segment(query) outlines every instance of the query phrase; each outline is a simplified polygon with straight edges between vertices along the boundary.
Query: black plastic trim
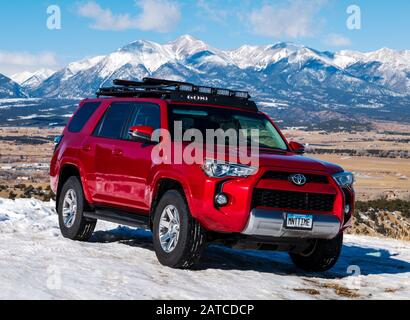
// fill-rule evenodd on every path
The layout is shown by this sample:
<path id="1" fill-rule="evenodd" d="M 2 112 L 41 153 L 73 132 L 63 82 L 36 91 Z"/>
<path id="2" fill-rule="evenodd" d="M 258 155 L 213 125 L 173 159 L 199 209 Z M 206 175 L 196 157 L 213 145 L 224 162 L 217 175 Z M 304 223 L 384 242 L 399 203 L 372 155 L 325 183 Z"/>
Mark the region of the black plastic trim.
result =
<path id="1" fill-rule="evenodd" d="M 145 215 L 141 213 L 133 213 L 123 210 L 115 208 L 105 207 L 96 207 L 94 212 L 84 212 L 84 216 L 87 218 L 92 219 L 102 220 L 123 225 L 140 228 L 150 228 L 150 219 L 149 215 Z"/>

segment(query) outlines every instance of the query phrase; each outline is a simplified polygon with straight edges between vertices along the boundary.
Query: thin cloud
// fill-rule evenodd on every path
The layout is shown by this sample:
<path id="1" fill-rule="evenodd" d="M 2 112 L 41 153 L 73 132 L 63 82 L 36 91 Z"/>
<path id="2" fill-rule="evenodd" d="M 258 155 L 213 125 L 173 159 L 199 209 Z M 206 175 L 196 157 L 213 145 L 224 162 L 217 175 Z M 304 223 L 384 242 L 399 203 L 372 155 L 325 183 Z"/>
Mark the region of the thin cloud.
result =
<path id="1" fill-rule="evenodd" d="M 36 71 L 43 68 L 54 69 L 58 67 L 59 63 L 55 53 L 48 52 L 36 54 L 25 52 L 16 52 L 0 51 L 0 72 L 7 75 L 11 75 L 25 71 Z"/>
<path id="2" fill-rule="evenodd" d="M 327 45 L 342 47 L 350 46 L 352 43 L 350 39 L 342 35 L 338 34 L 329 34 L 325 41 Z"/>
<path id="3" fill-rule="evenodd" d="M 290 38 L 311 37 L 317 34 L 320 28 L 320 20 L 317 16 L 317 14 L 327 2 L 326 0 L 290 0 L 285 4 L 274 4 L 276 5 L 266 4 L 250 13 L 249 19 L 252 30 L 255 34 L 268 37 L 277 38 L 287 37 Z"/>
<path id="4" fill-rule="evenodd" d="M 168 0 L 139 0 L 134 2 L 141 12 L 136 15 L 131 15 L 127 13 L 123 14 L 115 14 L 108 8 L 102 8 L 96 1 L 91 1 L 79 6 L 77 11 L 80 16 L 88 18 L 92 20 L 91 28 L 99 30 L 110 30 L 119 31 L 131 29 L 136 29 L 146 31 L 155 31 L 165 33 L 173 30 L 180 20 L 181 15 L 179 6 L 175 2 Z"/>
<path id="5" fill-rule="evenodd" d="M 226 20 L 229 15 L 229 11 L 223 9 L 219 7 L 213 2 L 209 0 L 197 0 L 196 6 L 200 9 L 200 13 L 205 16 L 209 19 L 214 21 L 218 23 L 222 23 L 224 24 L 228 22 Z"/>

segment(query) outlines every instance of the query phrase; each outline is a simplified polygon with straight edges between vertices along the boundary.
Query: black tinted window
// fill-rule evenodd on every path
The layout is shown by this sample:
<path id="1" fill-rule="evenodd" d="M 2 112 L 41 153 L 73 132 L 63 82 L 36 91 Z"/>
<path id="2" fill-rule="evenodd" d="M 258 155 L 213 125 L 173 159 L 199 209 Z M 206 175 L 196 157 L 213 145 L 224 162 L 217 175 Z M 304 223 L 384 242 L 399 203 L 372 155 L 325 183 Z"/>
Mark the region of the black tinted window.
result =
<path id="1" fill-rule="evenodd" d="M 114 103 L 110 106 L 101 120 L 94 133 L 94 135 L 106 138 L 117 139 L 121 139 L 125 126 L 128 122 L 133 110 L 133 104 L 129 103 L 122 103 Z"/>
<path id="2" fill-rule="evenodd" d="M 252 136 L 252 129 L 258 130 L 259 138 L 259 147 L 264 148 L 287 150 L 287 145 L 278 131 L 266 116 L 256 113 L 252 113 L 226 109 L 222 108 L 206 107 L 183 105 L 171 105 L 169 115 L 169 124 L 172 137 L 176 139 L 174 132 L 174 128 L 175 122 L 180 122 L 182 126 L 182 134 L 191 129 L 196 129 L 200 131 L 205 138 L 208 129 L 217 130 L 221 129 L 225 132 L 231 129 L 236 130 L 238 138 L 241 133 L 245 133 L 249 143 L 255 140 Z"/>
<path id="3" fill-rule="evenodd" d="M 149 126 L 155 129 L 159 129 L 160 127 L 160 110 L 158 105 L 154 104 L 150 104 L 146 103 L 148 104 L 142 104 L 137 106 L 137 111 L 134 117 L 132 124 L 134 126 Z"/>
<path id="4" fill-rule="evenodd" d="M 129 127 L 138 126 L 150 126 L 155 130 L 160 128 L 160 109 L 159 105 L 147 103 L 139 104 L 135 105 L 136 109 L 134 113 L 131 121 Z"/>
<path id="5" fill-rule="evenodd" d="M 68 128 L 69 132 L 76 133 L 80 132 L 83 128 L 87 122 L 98 108 L 100 104 L 99 102 L 91 102 L 89 103 L 85 103 L 76 113 L 70 123 Z"/>

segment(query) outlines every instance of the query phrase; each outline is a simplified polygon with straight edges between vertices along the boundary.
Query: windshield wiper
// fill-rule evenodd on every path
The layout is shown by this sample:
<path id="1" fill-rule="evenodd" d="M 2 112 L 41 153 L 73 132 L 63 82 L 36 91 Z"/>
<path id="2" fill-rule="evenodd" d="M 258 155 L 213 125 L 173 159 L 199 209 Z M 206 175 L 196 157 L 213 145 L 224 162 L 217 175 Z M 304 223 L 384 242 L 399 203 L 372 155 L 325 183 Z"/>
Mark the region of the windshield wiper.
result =
<path id="1" fill-rule="evenodd" d="M 268 146 L 266 147 L 262 147 L 258 148 L 261 150 L 274 152 L 285 153 L 289 150 L 285 150 L 280 148 L 268 147 Z"/>
<path id="2" fill-rule="evenodd" d="M 285 150 L 277 147 L 272 147 L 259 142 L 259 149 L 268 150 L 284 152 L 286 152 L 289 150 Z M 249 144 L 252 149 L 252 144 L 253 140 L 250 138 L 248 138 L 247 140 L 248 146 Z"/>

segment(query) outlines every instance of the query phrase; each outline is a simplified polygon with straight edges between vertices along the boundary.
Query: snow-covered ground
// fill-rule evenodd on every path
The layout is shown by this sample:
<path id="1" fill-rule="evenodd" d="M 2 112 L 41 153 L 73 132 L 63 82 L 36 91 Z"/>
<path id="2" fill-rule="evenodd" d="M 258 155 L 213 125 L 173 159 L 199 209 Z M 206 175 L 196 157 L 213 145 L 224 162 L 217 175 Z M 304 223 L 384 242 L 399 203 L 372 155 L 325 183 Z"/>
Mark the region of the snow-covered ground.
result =
<path id="1" fill-rule="evenodd" d="M 150 232 L 115 226 L 108 223 L 99 223 L 98 229 L 90 243 L 72 242 L 61 237 L 52 203 L 45 203 L 34 200 L 13 200 L 0 199 L 0 299 L 211 299 L 338 299 L 351 298 L 364 299 L 368 298 L 377 299 L 383 298 L 410 299 L 410 243 L 398 241 L 365 237 L 347 236 L 341 259 L 332 271 L 321 274 L 311 274 L 297 271 L 285 253 L 245 251 L 238 251 L 216 246 L 209 247 L 202 262 L 195 271 L 172 270 L 159 265 L 153 251 Z"/>

